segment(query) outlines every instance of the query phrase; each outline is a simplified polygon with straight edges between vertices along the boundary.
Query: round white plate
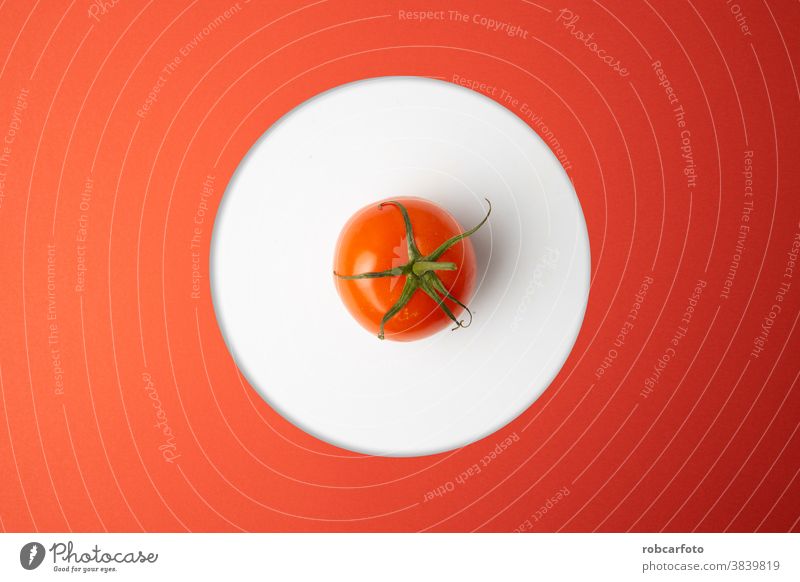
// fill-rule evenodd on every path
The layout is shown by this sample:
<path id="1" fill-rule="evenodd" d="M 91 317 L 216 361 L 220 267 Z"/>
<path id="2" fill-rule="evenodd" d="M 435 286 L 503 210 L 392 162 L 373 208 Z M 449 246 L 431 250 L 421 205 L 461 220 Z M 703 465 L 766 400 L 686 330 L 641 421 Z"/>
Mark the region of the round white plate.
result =
<path id="1" fill-rule="evenodd" d="M 415 77 L 383 77 L 343 85 L 305 102 L 271 127 L 247 154 L 230 183 L 216 219 L 212 245 L 211 272 L 214 306 L 228 345 L 243 373 L 269 404 L 294 424 L 325 441 L 357 452 L 391 456 L 427 455 L 466 445 L 504 426 L 528 408 L 554 378 L 575 342 L 587 304 L 590 272 L 590 252 L 584 217 L 570 180 L 549 148 L 522 120 L 484 95 L 450 83 Z M 469 304 L 475 314 L 472 326 L 411 343 L 381 341 L 360 327 L 341 304 L 332 280 L 332 256 L 339 231 L 349 217 L 362 206 L 387 197 L 408 195 L 425 197 L 448 209 L 466 229 L 480 221 L 488 197 L 494 206 L 490 220 L 473 238 L 479 265 L 478 289 Z"/>

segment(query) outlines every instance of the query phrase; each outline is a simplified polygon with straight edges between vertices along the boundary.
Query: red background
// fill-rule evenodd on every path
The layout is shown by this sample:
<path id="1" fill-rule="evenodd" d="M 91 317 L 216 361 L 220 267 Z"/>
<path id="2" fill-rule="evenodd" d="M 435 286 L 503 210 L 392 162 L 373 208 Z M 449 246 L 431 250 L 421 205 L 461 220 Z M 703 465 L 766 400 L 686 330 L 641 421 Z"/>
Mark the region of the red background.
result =
<path id="1" fill-rule="evenodd" d="M 0 472 L 0 526 L 3 530 L 214 531 L 376 530 L 431 531 L 797 531 L 800 512 L 798 405 L 800 275 L 788 256 L 799 232 L 798 162 L 800 6 L 794 1 L 576 1 L 566 8 L 580 18 L 568 28 L 553 1 L 243 1 L 225 18 L 232 1 L 119 2 L 8 0 L 0 3 L 0 125 L 6 156 L 0 202 Z M 207 266 L 213 214 L 232 173 L 253 143 L 282 115 L 318 92 L 354 80 L 383 75 L 420 75 L 452 80 L 455 75 L 496 86 L 534 111 L 560 141 L 587 220 L 592 248 L 592 283 L 588 311 L 576 346 L 558 377 L 534 405 L 506 428 L 466 448 L 430 457 L 399 459 L 363 457 L 317 441 L 280 417 L 244 382 L 223 342 L 210 299 Z M 202 232 L 200 298 L 192 298 L 191 237 L 204 183 L 211 174 L 215 182 Z M 677 330 L 698 279 L 707 282 L 686 332 L 647 399 L 640 393 Z M 684 111 L 697 182 L 689 186 L 678 123 L 652 62 L 659 60 Z M 646 276 L 653 283 L 621 347 L 614 344 Z M 468 480 L 456 478 L 515 432 L 519 439 Z M 476 14 L 521 27 L 516 37 L 485 28 Z M 401 18 L 400 11 L 444 10 L 444 19 L 421 22 Z M 597 57 L 594 48 L 619 59 L 630 74 L 623 77 Z M 745 151 L 752 152 L 752 197 L 745 194 Z M 136 115 L 161 75 L 165 79 L 149 111 Z M 79 251 L 86 257 L 86 288 L 76 291 Z M 763 324 L 770 331 L 758 357 L 751 355 Z M 193 46 L 169 75 L 163 69 L 187 46 Z M 93 182 L 88 205 L 80 206 L 87 177 Z M 613 348 L 616 356 L 601 376 L 597 371 Z M 85 244 L 77 240 L 82 220 L 88 228 Z M 167 424 L 174 435 L 167 448 L 162 430 Z M 450 17 L 450 9 L 467 15 L 467 23 Z M 741 225 L 750 227 L 737 251 Z"/>

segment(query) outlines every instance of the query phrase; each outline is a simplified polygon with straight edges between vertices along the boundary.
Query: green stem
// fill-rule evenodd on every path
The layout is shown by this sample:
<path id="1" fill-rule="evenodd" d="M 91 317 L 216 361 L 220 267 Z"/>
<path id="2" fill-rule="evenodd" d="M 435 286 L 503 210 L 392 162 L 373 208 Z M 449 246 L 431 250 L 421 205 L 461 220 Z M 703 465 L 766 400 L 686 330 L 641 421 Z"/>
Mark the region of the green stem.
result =
<path id="1" fill-rule="evenodd" d="M 486 215 L 480 223 L 471 229 L 447 240 L 428 256 L 422 256 L 417 246 L 410 218 L 406 209 L 400 202 L 392 200 L 381 203 L 381 208 L 385 205 L 392 205 L 397 207 L 401 213 L 404 221 L 408 248 L 409 262 L 403 266 L 377 272 L 369 272 L 352 275 L 341 275 L 333 271 L 336 277 L 346 280 L 366 279 L 402 276 L 406 277 L 399 299 L 385 314 L 380 322 L 378 338 L 383 340 L 385 325 L 406 306 L 417 290 L 422 289 L 456 325 L 455 329 L 469 326 L 472 321 L 472 313 L 469 308 L 450 293 L 439 278 L 435 271 L 456 271 L 459 267 L 453 262 L 439 262 L 438 259 L 455 244 L 475 233 L 488 219 L 491 212 L 491 204 L 487 198 L 488 210 Z M 444 300 L 449 300 L 464 309 L 470 317 L 466 325 L 463 320 L 458 320 Z"/>
<path id="2" fill-rule="evenodd" d="M 446 241 L 432 253 L 425 258 L 425 260 L 436 260 L 445 252 L 455 244 L 461 240 L 470 236 L 476 232 L 488 219 L 491 213 L 492 208 L 489 200 L 485 199 L 488 205 L 488 210 L 485 216 L 481 222 L 471 229 L 465 232 L 451 238 Z"/>
<path id="3" fill-rule="evenodd" d="M 420 286 L 427 295 L 436 302 L 437 306 L 443 310 L 446 314 L 456 325 L 456 326 L 453 330 L 463 326 L 463 322 L 459 321 L 444 302 L 445 298 L 438 296 L 425 279 L 421 279 Z"/>
<path id="4" fill-rule="evenodd" d="M 471 310 L 464 304 L 452 295 L 449 292 L 444 286 L 440 279 L 434 275 L 426 278 L 431 280 L 427 281 L 435 290 L 461 307 L 466 311 L 469 317 L 469 320 L 465 325 L 463 321 L 458 322 L 460 327 L 470 327 L 473 317 Z"/>
<path id="5" fill-rule="evenodd" d="M 413 261 L 419 258 L 421 254 L 417 246 L 413 232 L 413 230 L 409 215 L 405 207 L 400 203 L 396 201 L 387 201 L 380 204 L 380 208 L 387 204 L 396 206 L 401 212 L 404 222 L 406 233 L 408 252 L 410 261 Z"/>
<path id="6" fill-rule="evenodd" d="M 420 276 L 426 273 L 441 270 L 453 271 L 457 269 L 457 264 L 451 262 L 416 261 L 412 267 L 412 271 L 415 275 Z"/>
<path id="7" fill-rule="evenodd" d="M 418 280 L 411 277 L 407 277 L 400 297 L 393 307 L 383 316 L 380 326 L 378 338 L 382 340 L 384 339 L 384 330 L 385 324 L 401 310 L 405 307 L 417 289 L 418 285 Z"/>
<path id="8" fill-rule="evenodd" d="M 334 271 L 334 275 L 339 278 L 347 280 L 375 278 L 398 276 L 406 274 L 406 269 L 403 267 L 399 267 L 379 272 L 369 272 L 356 275 L 340 275 Z"/>

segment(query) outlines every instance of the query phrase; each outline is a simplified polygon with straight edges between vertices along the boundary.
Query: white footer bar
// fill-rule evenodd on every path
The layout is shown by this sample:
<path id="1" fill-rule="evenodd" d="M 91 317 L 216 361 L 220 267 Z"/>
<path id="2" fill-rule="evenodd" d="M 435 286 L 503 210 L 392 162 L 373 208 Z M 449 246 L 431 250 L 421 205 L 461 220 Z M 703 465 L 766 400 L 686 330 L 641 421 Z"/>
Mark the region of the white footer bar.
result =
<path id="1" fill-rule="evenodd" d="M 205 579 L 250 580 L 322 580 L 371 581 L 446 580 L 464 581 L 525 580 L 685 580 L 800 581 L 800 536 L 796 534 L 4 534 L 0 536 L 0 580 L 186 580 L 188 575 Z"/>

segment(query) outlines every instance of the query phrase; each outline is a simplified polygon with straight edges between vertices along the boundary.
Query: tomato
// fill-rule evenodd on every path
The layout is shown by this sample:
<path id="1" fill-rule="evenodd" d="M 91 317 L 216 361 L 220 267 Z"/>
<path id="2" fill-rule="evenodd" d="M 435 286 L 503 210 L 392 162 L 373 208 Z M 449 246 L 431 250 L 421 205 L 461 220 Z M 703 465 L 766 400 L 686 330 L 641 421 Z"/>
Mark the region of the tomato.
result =
<path id="1" fill-rule="evenodd" d="M 419 198 L 404 197 L 385 200 L 365 207 L 352 216 L 343 228 L 336 246 L 334 261 L 334 279 L 338 293 L 349 312 L 361 326 L 379 337 L 397 341 L 411 341 L 427 337 L 449 326 L 455 329 L 468 326 L 473 316 L 466 306 L 474 290 L 477 270 L 474 248 L 468 237 L 487 221 L 491 207 L 481 223 L 466 233 L 448 212 L 432 202 Z"/>

